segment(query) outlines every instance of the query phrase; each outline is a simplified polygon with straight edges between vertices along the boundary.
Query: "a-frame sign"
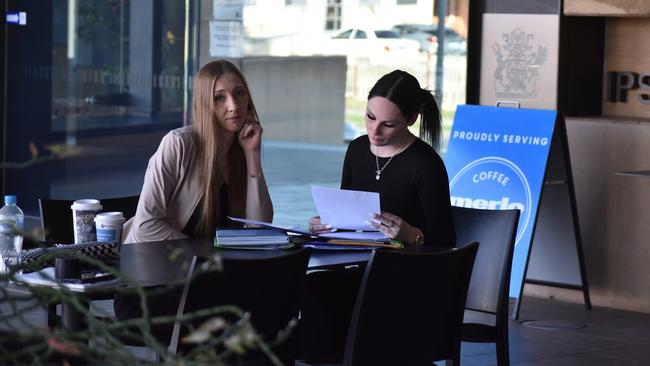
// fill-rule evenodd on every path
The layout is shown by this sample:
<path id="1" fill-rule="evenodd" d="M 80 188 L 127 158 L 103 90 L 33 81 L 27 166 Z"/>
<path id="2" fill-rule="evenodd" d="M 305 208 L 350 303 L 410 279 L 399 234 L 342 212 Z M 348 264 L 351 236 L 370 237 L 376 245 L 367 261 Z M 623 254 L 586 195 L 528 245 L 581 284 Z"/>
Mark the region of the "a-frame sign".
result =
<path id="1" fill-rule="evenodd" d="M 524 283 L 534 283 L 583 290 L 585 305 L 590 308 L 590 303 L 582 249 L 564 120 L 556 111 L 462 105 L 457 109 L 446 155 L 445 162 L 449 176 L 452 205 L 488 209 L 516 208 L 521 210 L 513 259 L 510 287 L 510 296 L 516 298 L 516 305 L 512 315 L 513 319 L 518 319 Z"/>

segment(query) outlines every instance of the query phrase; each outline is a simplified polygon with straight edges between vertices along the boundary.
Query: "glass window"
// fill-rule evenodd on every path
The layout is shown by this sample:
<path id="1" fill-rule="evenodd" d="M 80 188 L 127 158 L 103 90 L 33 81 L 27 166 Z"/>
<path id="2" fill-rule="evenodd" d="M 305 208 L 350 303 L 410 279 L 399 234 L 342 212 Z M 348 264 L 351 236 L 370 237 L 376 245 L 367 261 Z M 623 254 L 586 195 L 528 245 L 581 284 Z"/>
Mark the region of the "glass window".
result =
<path id="1" fill-rule="evenodd" d="M 341 25 L 341 0 L 328 0 L 327 4 L 326 17 L 326 25 L 325 30 L 336 30 L 340 29 Z"/>
<path id="2" fill-rule="evenodd" d="M 38 215 L 38 197 L 73 199 L 115 197 L 140 193 L 147 163 L 165 133 L 190 121 L 192 76 L 200 65 L 219 57 L 210 47 L 211 1 L 55 0 L 45 2 L 9 0 L 6 11 L 27 11 L 28 24 L 22 28 L 6 25 L 5 80 L 7 86 L 5 163 L 3 191 L 18 194 L 19 205 L 30 215 Z M 279 224 L 306 226 L 306 218 L 315 215 L 309 185 L 339 186 L 346 143 L 365 132 L 364 113 L 368 91 L 380 76 L 399 68 L 415 75 L 423 87 L 435 91 L 441 106 L 444 137 L 448 135 L 456 105 L 465 103 L 467 0 L 455 0 L 445 21 L 445 55 L 437 60 L 437 23 L 432 2 L 359 0 L 355 1 L 295 1 L 275 2 L 247 0 L 243 2 L 243 21 L 233 28 L 245 57 L 233 59 L 247 76 L 264 128 L 263 165 Z M 444 155 L 446 140 L 442 141 L 440 152 Z M 413 4 L 396 10 L 398 4 Z"/>
<path id="3" fill-rule="evenodd" d="M 377 38 L 400 38 L 400 37 L 396 32 L 392 31 L 376 31 L 374 32 Z"/>
<path id="4" fill-rule="evenodd" d="M 341 32 L 331 38 L 338 39 L 348 39 L 350 38 L 353 31 L 354 30 L 351 29 Z"/>
<path id="5" fill-rule="evenodd" d="M 250 47 L 246 55 L 281 57 L 299 56 L 305 64 L 296 59 L 290 59 L 275 70 L 285 70 L 288 79 L 299 84 L 301 79 L 308 84 L 289 87 L 287 81 L 278 81 L 283 87 L 283 93 L 273 93 L 274 105 L 270 108 L 280 111 L 277 123 L 284 125 L 286 120 L 299 119 L 297 123 L 275 135 L 270 126 L 265 127 L 266 143 L 265 174 L 273 174 L 268 180 L 278 222 L 289 225 L 306 225 L 305 218 L 315 214 L 309 189 L 310 184 L 338 187 L 346 142 L 365 132 L 364 114 L 368 92 L 379 77 L 395 69 L 405 70 L 416 76 L 422 86 L 435 92 L 440 104 L 443 118 L 443 137 L 439 149 L 443 156 L 456 106 L 465 102 L 467 11 L 468 0 L 455 0 L 445 20 L 445 55 L 437 62 L 437 21 L 433 2 L 403 1 L 390 2 L 374 0 L 344 1 L 328 0 L 325 7 L 308 1 L 302 12 L 294 9 L 279 9 L 259 3 L 254 7 L 246 7 L 244 11 L 244 27 Z M 345 56 L 345 66 L 339 69 L 323 65 L 314 73 L 306 70 L 304 56 L 317 56 L 313 59 L 323 63 L 323 56 L 332 57 Z M 294 164 L 301 164 L 298 170 L 307 172 L 299 177 L 283 173 L 275 156 L 285 156 Z M 332 121 L 325 116 L 332 115 L 332 108 L 324 105 L 343 98 L 344 112 Z M 323 124 L 343 135 L 342 142 L 332 142 L 321 129 Z M 337 16 L 335 9 L 340 9 L 340 32 L 332 19 Z M 290 26 L 284 19 L 293 19 L 300 27 Z M 314 112 L 302 118 L 294 117 L 309 110 Z M 267 124 L 276 123 L 267 113 Z M 321 89 L 323 79 L 329 81 L 328 86 Z M 290 91 L 296 87 L 303 91 L 297 94 Z M 300 136 L 299 131 L 314 131 Z M 318 164 L 309 164 L 310 159 L 316 159 Z M 418 124 L 412 130 L 417 133 Z M 296 70 L 301 70 L 298 78 Z"/>
<path id="6" fill-rule="evenodd" d="M 50 2 L 16 2 L 16 6 L 26 9 L 29 23 L 20 30 L 10 30 L 7 39 L 7 84 L 11 102 L 7 104 L 6 126 L 12 142 L 7 147 L 6 160 L 13 163 L 28 162 L 29 166 L 6 169 L 4 191 L 18 194 L 20 206 L 30 215 L 38 215 L 37 198 L 106 198 L 140 193 L 146 164 L 164 133 L 183 124 L 184 107 L 185 37 L 185 3 L 172 0 L 149 2 L 114 0 L 90 1 L 54 0 Z"/>

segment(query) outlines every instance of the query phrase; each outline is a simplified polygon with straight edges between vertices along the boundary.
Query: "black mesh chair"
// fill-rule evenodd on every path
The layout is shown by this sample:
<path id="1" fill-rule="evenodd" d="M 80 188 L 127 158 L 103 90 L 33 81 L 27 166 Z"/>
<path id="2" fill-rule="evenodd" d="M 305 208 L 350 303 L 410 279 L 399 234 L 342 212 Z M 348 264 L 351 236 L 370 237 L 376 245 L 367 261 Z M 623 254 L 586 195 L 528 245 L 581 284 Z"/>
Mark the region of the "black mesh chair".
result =
<path id="1" fill-rule="evenodd" d="M 519 210 L 487 210 L 457 207 L 452 207 L 458 243 L 465 243 L 471 241 L 478 241 L 480 245 L 477 255 L 467 297 L 466 309 L 495 316 L 494 325 L 485 323 L 464 323 L 462 329 L 462 340 L 468 342 L 496 343 L 496 352 L 498 365 L 504 366 L 509 364 L 509 343 L 508 339 L 509 303 L 509 291 L 511 267 L 519 215 Z"/>
<path id="2" fill-rule="evenodd" d="M 460 364 L 460 330 L 468 287 L 478 243 L 472 243 L 464 247 L 443 252 L 413 253 L 393 251 L 375 251 L 368 264 L 355 305 L 347 339 L 343 364 L 347 366 L 356 365 L 431 365 L 432 361 L 443 360 L 453 364 Z"/>
<path id="3" fill-rule="evenodd" d="M 297 350 L 297 341 L 294 330 L 288 340 L 278 345 L 272 344 L 278 334 L 288 326 L 290 322 L 297 322 L 300 291 L 306 274 L 310 254 L 307 248 L 285 252 L 287 254 L 275 255 L 259 259 L 233 259 L 223 258 L 222 263 L 223 267 L 222 271 L 208 271 L 200 274 L 186 285 L 180 301 L 178 315 L 188 314 L 222 305 L 235 305 L 250 315 L 250 321 L 255 329 L 272 348 L 274 352 L 284 364 L 293 364 Z M 196 327 L 206 319 L 200 318 L 181 328 L 178 322 L 174 325 L 175 330 L 171 332 L 170 349 L 182 352 L 196 352 L 196 346 L 192 347 L 187 344 L 177 343 L 191 327 Z M 236 364 L 241 361 L 245 364 L 263 365 L 268 363 L 266 357 L 258 352 L 249 351 L 243 359 L 229 360 Z M 201 267 L 201 261 L 195 267 Z M 232 317 L 232 321 L 238 320 Z"/>
<path id="4" fill-rule="evenodd" d="M 75 200 L 46 199 L 40 198 L 39 205 L 41 220 L 41 227 L 43 231 L 46 244 L 65 243 L 65 244 L 74 243 L 74 239 L 73 222 L 71 206 Z M 99 199 L 101 203 L 103 212 L 116 211 L 121 211 L 127 220 L 135 215 L 139 198 L 139 195 L 114 198 Z"/>

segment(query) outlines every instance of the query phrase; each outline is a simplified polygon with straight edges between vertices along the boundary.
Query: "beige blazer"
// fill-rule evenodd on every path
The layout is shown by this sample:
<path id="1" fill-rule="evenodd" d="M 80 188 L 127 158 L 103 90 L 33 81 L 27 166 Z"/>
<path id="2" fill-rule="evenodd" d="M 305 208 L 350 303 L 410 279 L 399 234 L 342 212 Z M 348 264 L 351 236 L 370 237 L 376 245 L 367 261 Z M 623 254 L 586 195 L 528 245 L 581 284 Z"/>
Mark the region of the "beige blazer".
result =
<path id="1" fill-rule="evenodd" d="M 170 131 L 163 138 L 157 150 L 149 161 L 135 216 L 123 224 L 123 243 L 133 243 L 188 238 L 182 231 L 200 201 L 202 194 L 200 186 L 198 163 L 195 152 L 197 145 L 195 132 L 193 126 L 187 126 Z M 257 178 L 247 177 L 247 193 L 246 216 L 250 219 L 272 222 L 273 208 L 266 183 L 263 175 Z"/>

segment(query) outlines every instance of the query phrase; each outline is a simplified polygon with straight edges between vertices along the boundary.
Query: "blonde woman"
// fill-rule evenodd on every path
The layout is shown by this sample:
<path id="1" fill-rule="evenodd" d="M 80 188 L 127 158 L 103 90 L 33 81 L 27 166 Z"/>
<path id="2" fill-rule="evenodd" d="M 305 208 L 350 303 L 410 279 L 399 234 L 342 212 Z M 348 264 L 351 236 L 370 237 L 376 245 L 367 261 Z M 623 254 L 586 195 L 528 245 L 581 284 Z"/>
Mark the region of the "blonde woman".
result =
<path id="1" fill-rule="evenodd" d="M 158 149 L 149 162 L 135 217 L 125 224 L 125 243 L 131 243 L 197 237 L 210 238 L 214 236 L 216 227 L 231 226 L 228 215 L 271 222 L 273 217 L 273 208 L 261 165 L 261 139 L 263 131 L 245 78 L 235 65 L 225 60 L 218 60 L 207 64 L 199 71 L 194 80 L 193 109 L 193 124 L 170 131 L 162 140 Z"/>

